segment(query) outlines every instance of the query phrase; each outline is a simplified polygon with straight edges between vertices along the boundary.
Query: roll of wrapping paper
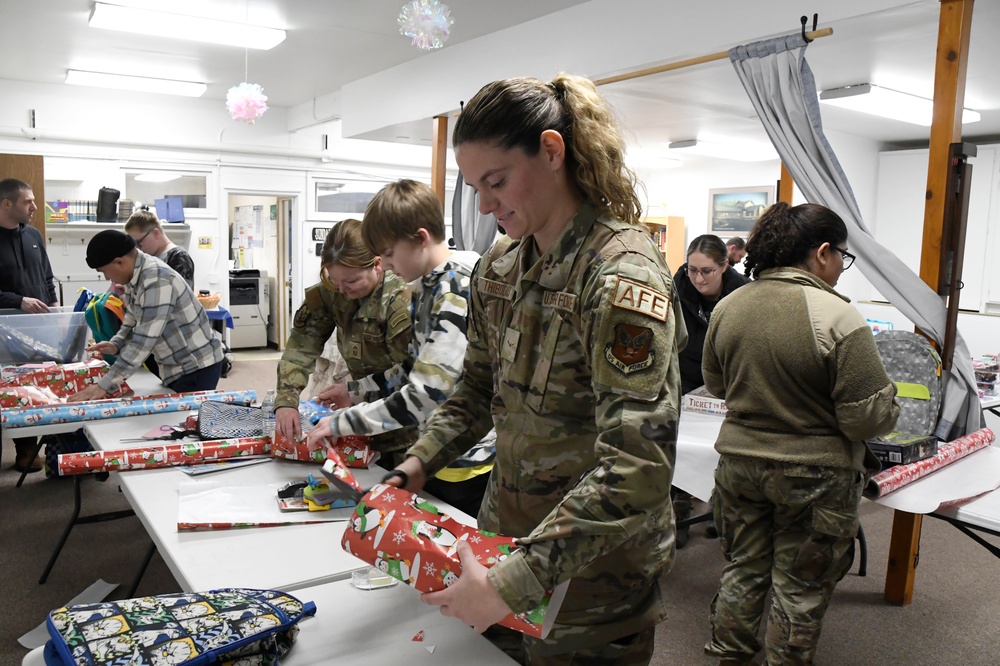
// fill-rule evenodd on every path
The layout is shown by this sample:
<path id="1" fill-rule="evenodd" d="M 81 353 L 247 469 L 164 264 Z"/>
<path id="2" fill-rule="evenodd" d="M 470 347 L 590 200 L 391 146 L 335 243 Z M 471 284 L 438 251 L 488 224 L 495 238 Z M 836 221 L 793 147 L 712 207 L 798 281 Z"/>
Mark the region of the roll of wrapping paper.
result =
<path id="1" fill-rule="evenodd" d="M 115 450 L 91 451 L 78 453 L 62 454 L 58 456 L 58 475 L 63 476 L 87 473 L 136 470 L 189 465 L 247 456 L 269 454 L 271 445 L 269 437 L 259 437 L 174 443 Z"/>
<path id="2" fill-rule="evenodd" d="M 63 454 L 58 457 L 58 474 L 63 476 L 111 471 L 125 471 L 190 465 L 255 455 L 267 455 L 306 462 L 320 462 L 326 459 L 326 452 L 320 449 L 321 458 L 310 455 L 300 458 L 293 457 L 295 450 L 282 449 L 282 444 L 273 445 L 269 437 L 248 437 L 219 440 L 174 443 L 122 449 Z M 347 457 L 357 454 L 359 450 L 368 452 L 367 437 L 350 436 L 341 438 L 334 442 L 332 450 L 339 451 L 345 465 L 357 467 L 361 465 L 346 462 Z M 279 436 L 275 440 L 288 444 L 288 440 Z"/>
<path id="3" fill-rule="evenodd" d="M 996 436 L 990 428 L 984 428 L 942 445 L 939 445 L 937 454 L 929 458 L 905 465 L 898 465 L 887 469 L 877 474 L 869 480 L 864 492 L 865 497 L 876 499 L 911 483 L 931 473 L 991 444 Z"/>
<path id="4" fill-rule="evenodd" d="M 3 429 L 79 422 L 103 419 L 193 410 L 207 400 L 226 402 L 237 404 L 252 404 L 256 399 L 256 392 L 252 390 L 242 391 L 208 391 L 167 394 L 139 397 L 110 399 L 55 405 L 6 409 L 0 410 L 0 425 Z"/>

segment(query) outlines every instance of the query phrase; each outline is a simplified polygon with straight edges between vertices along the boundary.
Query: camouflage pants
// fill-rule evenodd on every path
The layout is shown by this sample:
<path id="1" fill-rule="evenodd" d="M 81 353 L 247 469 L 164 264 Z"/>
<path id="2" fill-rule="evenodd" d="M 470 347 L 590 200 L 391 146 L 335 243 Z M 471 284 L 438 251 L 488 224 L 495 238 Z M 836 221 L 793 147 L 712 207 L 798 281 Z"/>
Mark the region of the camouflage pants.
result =
<path id="1" fill-rule="evenodd" d="M 864 479 L 862 474 L 853 470 L 775 462 L 749 458 L 723 455 L 716 470 L 712 509 L 727 561 L 711 610 L 712 640 L 705 646 L 706 654 L 747 662 L 761 649 L 757 636 L 768 591 L 773 592 L 765 638 L 768 666 L 812 664 L 820 633 L 821 623 L 836 585 L 850 569 L 854 555 L 854 540 L 858 530 L 858 511 Z"/>
<path id="2" fill-rule="evenodd" d="M 496 625 L 485 632 L 484 636 L 513 659 L 525 666 L 635 666 L 646 666 L 651 660 L 654 645 L 655 627 L 618 639 L 607 644 L 554 655 L 538 655 L 532 646 L 538 641 L 507 628 Z"/>

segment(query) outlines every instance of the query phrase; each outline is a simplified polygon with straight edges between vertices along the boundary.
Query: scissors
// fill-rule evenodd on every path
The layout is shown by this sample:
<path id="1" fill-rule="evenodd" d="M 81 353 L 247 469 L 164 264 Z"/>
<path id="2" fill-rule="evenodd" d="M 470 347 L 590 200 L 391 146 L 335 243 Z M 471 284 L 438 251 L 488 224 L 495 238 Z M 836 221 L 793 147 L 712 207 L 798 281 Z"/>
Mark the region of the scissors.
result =
<path id="1" fill-rule="evenodd" d="M 131 438 L 121 439 L 120 442 L 172 441 L 183 439 L 189 436 L 197 436 L 197 430 L 191 430 L 176 426 L 162 425 L 157 429 L 161 434 L 154 436 L 147 436 L 136 438 Z"/>

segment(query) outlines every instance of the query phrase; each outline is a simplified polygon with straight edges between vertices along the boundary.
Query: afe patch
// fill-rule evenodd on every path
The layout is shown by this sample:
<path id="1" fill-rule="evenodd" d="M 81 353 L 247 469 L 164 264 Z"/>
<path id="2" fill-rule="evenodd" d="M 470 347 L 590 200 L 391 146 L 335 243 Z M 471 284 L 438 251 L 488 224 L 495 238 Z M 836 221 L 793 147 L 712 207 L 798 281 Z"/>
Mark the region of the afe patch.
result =
<path id="1" fill-rule="evenodd" d="M 613 342 L 607 344 L 605 350 L 605 358 L 613 366 L 625 375 L 652 367 L 655 360 L 655 350 L 650 349 L 653 336 L 653 332 L 650 328 L 621 323 L 615 325 L 615 338 Z"/>
<path id="2" fill-rule="evenodd" d="M 663 322 L 667 321 L 670 298 L 665 294 L 640 283 L 620 277 L 618 277 L 613 298 L 612 305 L 616 307 L 641 313 Z"/>
<path id="3" fill-rule="evenodd" d="M 362 359 L 362 347 L 360 343 L 356 342 L 349 342 L 347 346 L 348 346 L 348 357 L 354 359 Z"/>

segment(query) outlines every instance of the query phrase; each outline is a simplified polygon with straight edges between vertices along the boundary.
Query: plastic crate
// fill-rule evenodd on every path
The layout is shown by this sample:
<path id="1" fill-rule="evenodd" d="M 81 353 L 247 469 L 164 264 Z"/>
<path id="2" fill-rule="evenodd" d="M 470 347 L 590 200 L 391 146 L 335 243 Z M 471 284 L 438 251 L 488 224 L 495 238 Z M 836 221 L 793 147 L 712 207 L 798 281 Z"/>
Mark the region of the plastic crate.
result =
<path id="1" fill-rule="evenodd" d="M 0 309 L 0 364 L 7 365 L 53 361 L 59 363 L 79 362 L 84 359 L 89 330 L 83 312 L 73 312 L 72 308 L 62 307 L 47 313 L 28 314 L 14 309 Z"/>

